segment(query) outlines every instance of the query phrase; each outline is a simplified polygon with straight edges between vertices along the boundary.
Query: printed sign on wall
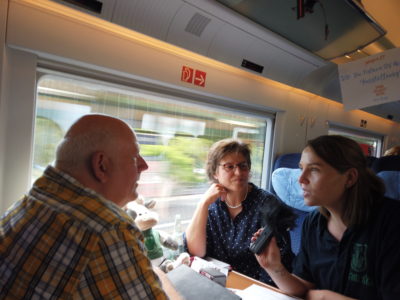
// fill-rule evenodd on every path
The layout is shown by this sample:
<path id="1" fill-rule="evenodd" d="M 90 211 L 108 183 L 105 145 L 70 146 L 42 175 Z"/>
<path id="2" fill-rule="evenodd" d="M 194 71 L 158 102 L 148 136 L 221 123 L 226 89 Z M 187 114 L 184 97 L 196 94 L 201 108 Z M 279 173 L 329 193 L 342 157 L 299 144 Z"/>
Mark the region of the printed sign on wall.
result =
<path id="1" fill-rule="evenodd" d="M 206 76 L 206 72 L 200 70 L 196 70 L 187 66 L 183 66 L 182 68 L 181 77 L 181 81 L 189 83 L 193 83 L 193 84 L 201 87 L 205 87 Z"/>
<path id="2" fill-rule="evenodd" d="M 346 110 L 357 109 L 400 100 L 400 48 L 394 48 L 381 53 L 351 62 L 339 65 L 339 77 L 342 94 L 343 103 Z"/>
<path id="3" fill-rule="evenodd" d="M 193 78 L 194 70 L 192 68 L 185 66 L 183 66 L 182 69 L 181 77 L 181 81 L 189 83 L 191 83 L 193 82 Z"/>

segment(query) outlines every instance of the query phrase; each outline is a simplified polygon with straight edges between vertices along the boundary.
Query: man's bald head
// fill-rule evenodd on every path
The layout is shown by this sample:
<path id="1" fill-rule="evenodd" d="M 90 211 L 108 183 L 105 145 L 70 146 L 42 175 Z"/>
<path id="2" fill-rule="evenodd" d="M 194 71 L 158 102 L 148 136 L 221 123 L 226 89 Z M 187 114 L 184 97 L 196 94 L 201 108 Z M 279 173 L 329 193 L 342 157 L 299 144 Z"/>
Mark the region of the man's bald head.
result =
<path id="1" fill-rule="evenodd" d="M 94 190 L 110 200 L 120 205 L 136 195 L 136 183 L 139 178 L 141 171 L 147 169 L 147 165 L 140 155 L 136 137 L 132 129 L 126 123 L 119 119 L 105 115 L 94 114 L 83 116 L 74 123 L 67 132 L 64 138 L 57 148 L 55 167 L 67 173 L 78 180 L 84 185 Z M 124 186 L 119 186 L 121 192 L 119 196 L 116 186 L 122 185 L 125 182 L 128 188 L 134 189 L 134 195 L 124 196 L 122 194 Z M 131 166 L 133 160 L 135 160 L 135 166 L 128 170 L 127 168 Z M 126 176 L 131 178 L 125 178 L 121 175 L 125 170 Z"/>
<path id="2" fill-rule="evenodd" d="M 64 138 L 58 146 L 56 154 L 56 166 L 65 171 L 71 171 L 75 169 L 80 169 L 88 163 L 89 163 L 90 155 L 96 151 L 107 151 L 117 145 L 116 141 L 127 134 L 132 134 L 132 131 L 127 124 L 119 119 L 104 115 L 94 114 L 92 115 L 86 115 L 77 120 L 66 133 Z"/>

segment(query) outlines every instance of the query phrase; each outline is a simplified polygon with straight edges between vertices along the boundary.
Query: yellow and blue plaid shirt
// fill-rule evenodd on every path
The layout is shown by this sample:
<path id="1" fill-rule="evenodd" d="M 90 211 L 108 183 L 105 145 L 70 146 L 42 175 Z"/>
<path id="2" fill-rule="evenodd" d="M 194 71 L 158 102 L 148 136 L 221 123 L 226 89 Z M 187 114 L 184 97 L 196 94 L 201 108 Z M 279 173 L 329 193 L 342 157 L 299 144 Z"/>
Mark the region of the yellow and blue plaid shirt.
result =
<path id="1" fill-rule="evenodd" d="M 84 187 L 73 178 L 49 166 L 41 178 L 36 181 L 28 195 L 14 205 L 0 220 L 0 299 L 167 299 L 144 251 L 143 236 L 124 211 L 111 202 L 106 200 L 91 190 Z"/>

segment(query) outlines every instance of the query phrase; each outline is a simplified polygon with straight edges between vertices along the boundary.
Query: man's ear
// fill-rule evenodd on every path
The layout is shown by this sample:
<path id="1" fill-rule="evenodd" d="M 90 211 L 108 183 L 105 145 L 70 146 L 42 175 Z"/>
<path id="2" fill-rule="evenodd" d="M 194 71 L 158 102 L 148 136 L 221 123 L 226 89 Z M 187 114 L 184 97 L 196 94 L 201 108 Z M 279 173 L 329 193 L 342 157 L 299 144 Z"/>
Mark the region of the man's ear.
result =
<path id="1" fill-rule="evenodd" d="M 358 178 L 358 172 L 356 168 L 352 168 L 347 171 L 348 172 L 347 177 L 346 188 L 350 188 L 351 187 L 357 182 Z"/>
<path id="2" fill-rule="evenodd" d="M 105 153 L 101 151 L 98 151 L 91 155 L 91 168 L 95 179 L 102 183 L 105 183 L 108 179 L 109 175 L 108 175 L 110 170 L 108 169 L 111 167 L 109 158 Z"/>

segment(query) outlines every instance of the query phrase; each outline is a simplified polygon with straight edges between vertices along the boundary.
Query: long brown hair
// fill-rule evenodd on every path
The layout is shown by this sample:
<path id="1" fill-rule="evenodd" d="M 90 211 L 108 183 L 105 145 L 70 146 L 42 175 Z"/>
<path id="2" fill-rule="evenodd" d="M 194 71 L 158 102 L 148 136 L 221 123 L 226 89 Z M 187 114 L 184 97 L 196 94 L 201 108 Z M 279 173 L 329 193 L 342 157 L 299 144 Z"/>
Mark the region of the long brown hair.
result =
<path id="1" fill-rule="evenodd" d="M 335 135 L 324 135 L 308 141 L 307 146 L 311 148 L 317 155 L 341 174 L 352 168 L 356 169 L 358 173 L 358 179 L 346 192 L 346 199 L 344 203 L 342 218 L 343 222 L 348 226 L 357 225 L 363 225 L 367 223 L 375 207 L 383 198 L 385 188 L 381 179 L 374 174 L 371 169 L 367 167 L 367 162 L 360 146 L 354 141 L 346 137 Z M 321 206 L 320 210 L 323 215 L 329 216 L 329 212 Z"/>

